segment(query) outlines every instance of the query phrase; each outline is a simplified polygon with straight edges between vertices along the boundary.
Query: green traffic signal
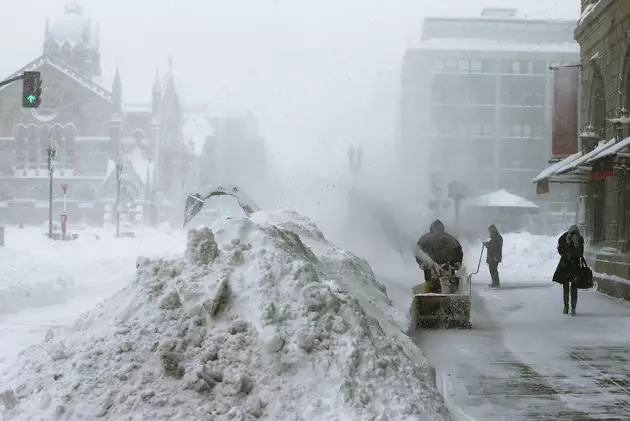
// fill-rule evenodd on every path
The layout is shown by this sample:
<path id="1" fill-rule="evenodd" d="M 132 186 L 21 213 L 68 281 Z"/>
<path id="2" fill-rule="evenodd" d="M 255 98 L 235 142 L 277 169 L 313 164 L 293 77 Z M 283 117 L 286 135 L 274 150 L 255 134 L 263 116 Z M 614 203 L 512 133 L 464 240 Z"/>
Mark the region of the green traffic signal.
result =
<path id="1" fill-rule="evenodd" d="M 23 80 L 23 85 L 22 106 L 25 108 L 38 108 L 41 103 L 42 83 L 40 71 L 25 71 L 22 78 Z"/>

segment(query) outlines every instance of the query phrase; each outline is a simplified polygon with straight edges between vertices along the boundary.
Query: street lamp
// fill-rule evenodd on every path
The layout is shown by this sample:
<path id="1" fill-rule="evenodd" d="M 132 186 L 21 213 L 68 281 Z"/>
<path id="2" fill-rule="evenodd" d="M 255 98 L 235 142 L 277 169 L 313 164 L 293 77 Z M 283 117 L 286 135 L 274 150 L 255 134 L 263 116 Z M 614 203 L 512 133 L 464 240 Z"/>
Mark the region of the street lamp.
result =
<path id="1" fill-rule="evenodd" d="M 116 238 L 120 238 L 120 198 L 121 182 L 123 166 L 121 156 L 119 155 L 116 165 L 116 181 L 117 185 L 116 206 Z"/>
<path id="2" fill-rule="evenodd" d="M 56 156 L 56 148 L 54 144 L 54 140 L 51 138 L 48 146 L 46 150 L 47 154 L 47 160 L 49 175 L 49 238 L 53 239 L 53 187 L 54 165 L 54 160 Z"/>
<path id="3" fill-rule="evenodd" d="M 62 184 L 61 186 L 63 193 L 63 212 L 61 216 L 61 224 L 62 238 L 65 242 L 66 238 L 67 226 L 67 194 L 68 184 Z"/>

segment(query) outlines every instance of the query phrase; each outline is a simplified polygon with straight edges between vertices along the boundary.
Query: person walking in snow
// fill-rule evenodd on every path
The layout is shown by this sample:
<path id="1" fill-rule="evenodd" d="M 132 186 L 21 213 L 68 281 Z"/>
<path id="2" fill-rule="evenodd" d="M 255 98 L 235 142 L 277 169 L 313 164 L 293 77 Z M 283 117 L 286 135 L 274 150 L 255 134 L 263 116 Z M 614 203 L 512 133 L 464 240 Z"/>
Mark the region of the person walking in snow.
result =
<path id="1" fill-rule="evenodd" d="M 425 293 L 441 293 L 441 286 L 440 282 L 432 282 L 433 272 L 436 271 L 436 265 L 444 267 L 447 266 L 453 270 L 457 270 L 461 267 L 463 259 L 463 251 L 460 243 L 455 237 L 447 233 L 443 223 L 438 219 L 431 224 L 429 232 L 421 237 L 417 242 L 416 261 L 424 271 L 425 285 Z M 425 253 L 433 262 L 429 262 L 423 261 L 419 256 Z"/>
<path id="2" fill-rule="evenodd" d="M 575 315 L 578 293 L 577 283 L 580 275 L 581 263 L 584 253 L 584 240 L 579 231 L 579 229 L 575 224 L 569 227 L 568 231 L 561 235 L 558 240 L 557 250 L 560 257 L 560 261 L 553 276 L 553 281 L 563 285 L 563 301 L 564 305 L 563 314 L 569 314 L 569 296 L 571 307 L 571 315 Z"/>
<path id="3" fill-rule="evenodd" d="M 502 259 L 503 238 L 494 224 L 489 226 L 488 230 L 491 238 L 483 244 L 487 249 L 487 262 L 492 281 L 489 287 L 498 288 L 500 285 L 498 266 Z"/>

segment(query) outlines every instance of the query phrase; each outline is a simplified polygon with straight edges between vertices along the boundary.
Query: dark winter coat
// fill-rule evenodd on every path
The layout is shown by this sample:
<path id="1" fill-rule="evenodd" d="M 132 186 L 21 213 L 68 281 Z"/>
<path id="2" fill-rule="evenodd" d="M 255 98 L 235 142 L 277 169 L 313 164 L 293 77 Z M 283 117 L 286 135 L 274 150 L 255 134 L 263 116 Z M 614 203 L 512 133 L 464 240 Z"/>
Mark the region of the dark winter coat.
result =
<path id="1" fill-rule="evenodd" d="M 500 263 L 502 260 L 503 239 L 494 224 L 489 227 L 490 234 L 490 240 L 485 243 L 487 250 L 487 256 L 486 263 Z"/>
<path id="2" fill-rule="evenodd" d="M 418 240 L 417 244 L 421 250 L 425 252 L 437 264 L 442 265 L 447 263 L 452 264 L 462 264 L 463 256 L 463 251 L 461 245 L 456 238 L 446 232 L 443 223 L 439 220 L 435 220 L 430 227 L 430 232 L 424 235 Z"/>
<path id="3" fill-rule="evenodd" d="M 571 226 L 568 231 L 561 235 L 558 240 L 557 250 L 560 257 L 560 261 L 553 276 L 553 281 L 562 284 L 573 281 L 579 274 L 579 270 L 584 253 L 584 239 L 580 234 L 577 226 Z"/>

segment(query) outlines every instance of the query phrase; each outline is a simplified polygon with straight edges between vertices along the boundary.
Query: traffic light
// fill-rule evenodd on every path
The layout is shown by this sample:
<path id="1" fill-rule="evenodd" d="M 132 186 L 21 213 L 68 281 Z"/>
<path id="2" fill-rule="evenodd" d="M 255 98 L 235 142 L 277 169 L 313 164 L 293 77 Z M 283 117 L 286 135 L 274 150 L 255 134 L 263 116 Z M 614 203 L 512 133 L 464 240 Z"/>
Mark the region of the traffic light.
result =
<path id="1" fill-rule="evenodd" d="M 23 86 L 22 107 L 27 108 L 38 108 L 41 103 L 42 86 L 41 73 L 37 71 L 25 71 L 23 77 Z"/>

